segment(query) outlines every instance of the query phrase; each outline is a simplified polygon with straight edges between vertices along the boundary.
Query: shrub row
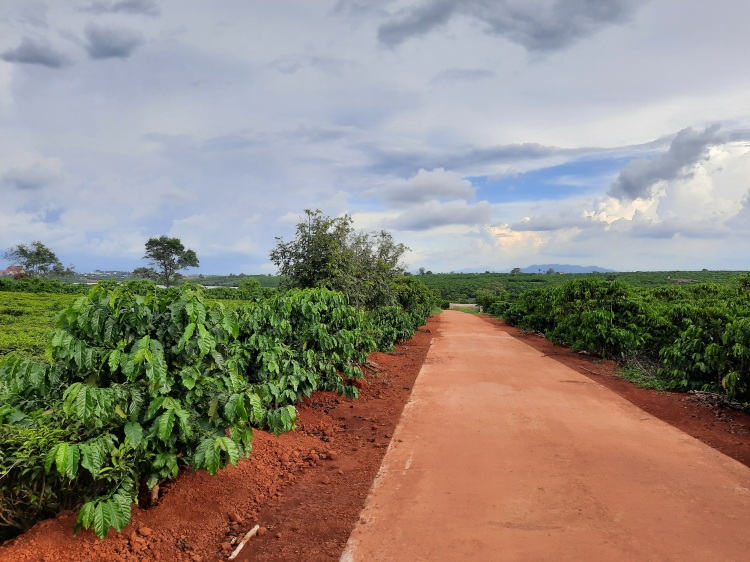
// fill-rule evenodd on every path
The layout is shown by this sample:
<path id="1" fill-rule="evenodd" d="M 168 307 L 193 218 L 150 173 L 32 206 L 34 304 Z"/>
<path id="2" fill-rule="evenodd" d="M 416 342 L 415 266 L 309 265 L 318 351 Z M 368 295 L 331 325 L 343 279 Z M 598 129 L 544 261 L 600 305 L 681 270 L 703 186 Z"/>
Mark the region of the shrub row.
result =
<path id="1" fill-rule="evenodd" d="M 750 275 L 746 273 L 729 286 L 707 283 L 683 287 L 673 286 L 650 289 L 634 288 L 622 282 L 585 279 L 570 281 L 559 287 L 531 291 L 518 295 L 501 295 L 484 305 L 487 312 L 502 318 L 514 326 L 543 333 L 555 343 L 569 345 L 573 351 L 588 351 L 615 358 L 642 354 L 661 365 L 657 376 L 670 381 L 671 387 L 685 390 L 705 387 L 743 398 L 750 397 Z"/>
<path id="2" fill-rule="evenodd" d="M 12 353 L 0 360 L 0 475 L 0 526 L 23 528 L 56 511 L 80 506 L 77 528 L 92 528 L 102 538 L 112 526 L 119 531 L 126 525 L 141 481 L 153 490 L 162 480 L 175 477 L 181 466 L 208 470 L 211 474 L 250 453 L 254 428 L 267 428 L 276 435 L 294 428 L 296 420 L 295 403 L 319 389 L 353 397 L 359 394 L 351 379 L 363 378 L 358 366 L 370 351 L 391 349 L 398 340 L 408 339 L 430 314 L 431 306 L 419 295 L 420 289 L 405 284 L 398 299 L 413 304 L 407 311 L 398 306 L 367 312 L 348 305 L 346 296 L 323 289 L 287 291 L 231 309 L 206 303 L 202 287 L 185 285 L 167 290 L 140 291 L 140 286 L 97 286 L 58 313 L 55 330 L 46 349 L 46 362 Z"/>

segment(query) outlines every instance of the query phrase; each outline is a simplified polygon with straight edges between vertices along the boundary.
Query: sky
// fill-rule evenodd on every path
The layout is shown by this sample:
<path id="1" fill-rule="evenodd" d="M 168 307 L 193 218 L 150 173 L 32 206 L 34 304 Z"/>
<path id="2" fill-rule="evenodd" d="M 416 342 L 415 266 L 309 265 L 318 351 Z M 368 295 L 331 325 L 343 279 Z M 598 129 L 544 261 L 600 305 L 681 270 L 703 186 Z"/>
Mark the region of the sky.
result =
<path id="1" fill-rule="evenodd" d="M 0 250 L 39 239 L 80 272 L 141 267 L 146 239 L 164 234 L 178 237 L 199 255 L 201 274 L 275 273 L 268 256 L 278 237 L 290 238 L 303 209 L 319 209 L 331 216 L 350 214 L 357 229 L 389 231 L 410 248 L 405 260 L 410 269 L 499 271 L 539 263 L 594 265 L 620 271 L 721 269 L 750 270 L 750 33 L 750 3 L 733 0 L 322 0 L 265 2 L 168 0 L 3 1 L 0 5 Z"/>

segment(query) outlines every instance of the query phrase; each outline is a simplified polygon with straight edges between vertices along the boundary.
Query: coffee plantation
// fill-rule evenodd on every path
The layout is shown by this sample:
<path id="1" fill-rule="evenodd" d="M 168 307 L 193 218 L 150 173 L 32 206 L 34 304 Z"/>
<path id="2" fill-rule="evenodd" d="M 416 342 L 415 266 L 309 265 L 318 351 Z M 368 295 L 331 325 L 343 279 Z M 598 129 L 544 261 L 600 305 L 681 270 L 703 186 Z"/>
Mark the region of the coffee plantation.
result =
<path id="1" fill-rule="evenodd" d="M 296 427 L 296 403 L 320 389 L 355 398 L 359 392 L 352 382 L 363 377 L 359 366 L 373 350 L 391 350 L 396 342 L 409 338 L 431 313 L 435 294 L 412 282 L 393 289 L 397 305 L 368 311 L 350 306 L 346 296 L 323 288 L 262 293 L 245 302 L 228 307 L 219 302 L 208 302 L 201 286 L 185 285 L 167 290 L 145 289 L 141 284 L 110 284 L 95 287 L 80 297 L 72 296 L 58 313 L 42 357 L 15 352 L 0 358 L 0 475 L 0 527 L 23 529 L 63 509 L 79 508 L 77 529 L 91 528 L 103 539 L 112 527 L 119 531 L 130 521 L 130 510 L 142 481 L 153 493 L 164 480 L 176 477 L 181 467 L 204 469 L 212 474 L 250 454 L 254 429 L 266 429 L 278 435 Z"/>

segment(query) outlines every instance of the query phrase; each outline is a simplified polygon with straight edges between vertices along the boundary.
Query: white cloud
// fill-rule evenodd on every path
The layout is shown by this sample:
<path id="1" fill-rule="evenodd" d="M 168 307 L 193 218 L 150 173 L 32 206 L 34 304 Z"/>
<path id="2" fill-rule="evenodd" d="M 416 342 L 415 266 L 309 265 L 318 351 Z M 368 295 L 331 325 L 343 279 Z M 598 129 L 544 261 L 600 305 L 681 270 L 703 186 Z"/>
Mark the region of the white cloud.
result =
<path id="1" fill-rule="evenodd" d="M 499 2 L 451 2 L 446 26 L 407 29 L 403 24 L 423 6 L 435 8 L 437 1 L 211 3 L 171 0 L 88 0 L 30 5 L 26 0 L 0 2 L 0 51 L 15 62 L 0 61 L 0 188 L 2 195 L 0 237 L 9 245 L 39 238 L 82 268 L 96 269 L 103 259 L 122 270 L 139 265 L 144 240 L 175 230 L 201 250 L 203 271 L 226 272 L 264 266 L 276 236 L 290 236 L 303 210 L 319 208 L 329 215 L 352 214 L 358 227 L 370 229 L 389 225 L 434 270 L 512 267 L 522 258 L 573 256 L 616 269 L 637 262 L 639 254 L 653 251 L 655 265 L 672 261 L 703 263 L 696 247 L 727 267 L 748 257 L 747 245 L 738 239 L 750 171 L 739 153 L 750 123 L 750 74 L 736 71 L 746 65 L 746 17 L 742 3 L 664 2 Z M 645 198 L 630 202 L 605 196 L 619 170 L 576 175 L 575 169 L 615 158 L 654 157 L 667 151 L 677 132 L 689 127 L 698 132 L 720 122 L 719 136 L 673 173 L 645 174 Z M 525 216 L 558 230 L 506 233 L 507 248 L 487 233 L 484 224 L 518 224 Z M 520 181 L 512 192 L 494 188 L 497 178 L 517 173 Z M 393 32 L 390 50 L 377 40 L 381 30 Z M 542 169 L 530 187 L 525 172 Z M 546 184 L 561 188 L 552 195 Z"/>

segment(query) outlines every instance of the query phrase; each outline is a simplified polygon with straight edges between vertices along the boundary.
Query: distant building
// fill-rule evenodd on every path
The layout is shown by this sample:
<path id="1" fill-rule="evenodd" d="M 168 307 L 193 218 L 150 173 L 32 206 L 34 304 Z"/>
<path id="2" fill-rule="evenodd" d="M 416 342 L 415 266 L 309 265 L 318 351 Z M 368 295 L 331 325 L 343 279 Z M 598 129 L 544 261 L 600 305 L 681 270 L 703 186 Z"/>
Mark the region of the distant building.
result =
<path id="1" fill-rule="evenodd" d="M 563 275 L 566 273 L 563 271 L 559 271 L 555 273 L 559 275 Z"/>
<path id="2" fill-rule="evenodd" d="M 9 266 L 8 269 L 0 271 L 0 276 L 8 277 L 12 277 L 14 275 L 19 274 L 24 272 L 24 268 L 21 266 Z"/>

